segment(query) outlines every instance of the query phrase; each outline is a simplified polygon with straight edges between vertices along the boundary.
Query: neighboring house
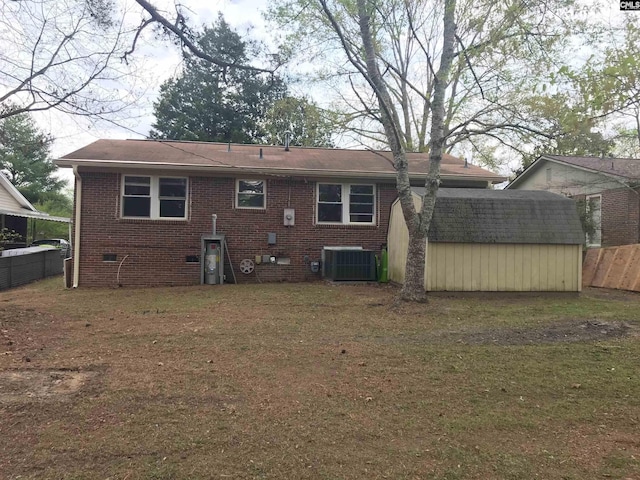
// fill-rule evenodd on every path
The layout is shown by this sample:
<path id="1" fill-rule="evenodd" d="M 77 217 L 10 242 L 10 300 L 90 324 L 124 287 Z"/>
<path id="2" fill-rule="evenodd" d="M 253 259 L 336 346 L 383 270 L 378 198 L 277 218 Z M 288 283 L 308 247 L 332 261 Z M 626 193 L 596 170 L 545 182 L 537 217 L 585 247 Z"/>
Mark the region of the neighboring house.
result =
<path id="1" fill-rule="evenodd" d="M 604 247 L 640 243 L 640 159 L 632 159 L 597 157 L 580 157 L 545 155 L 540 157 L 510 183 L 505 187 L 509 189 L 532 190 L 545 190 L 569 196 L 577 200 L 585 202 L 588 227 L 586 243 L 590 247 Z"/>
<path id="2" fill-rule="evenodd" d="M 391 205 L 396 198 L 395 173 L 390 152 L 311 148 L 147 140 L 99 140 L 58 160 L 56 165 L 73 168 L 76 178 L 75 209 L 74 286 L 134 285 L 187 285 L 203 282 L 204 257 L 202 236 L 212 234 L 212 215 L 216 215 L 217 232 L 226 235 L 225 276 L 231 281 L 231 266 L 238 281 L 300 281 L 319 278 L 318 263 L 326 246 L 350 246 L 379 251 L 386 240 Z M 442 185 L 450 187 L 485 188 L 502 181 L 503 177 L 445 154 L 441 170 Z M 429 163 L 427 154 L 408 154 L 411 181 L 416 185 L 423 185 Z"/>
<path id="3" fill-rule="evenodd" d="M 438 193 L 427 242 L 425 272 L 425 290 L 430 291 L 555 291 L 578 292 L 581 288 L 583 230 L 573 201 L 560 195 L 542 191 L 518 191 L 441 188 Z M 408 243 L 408 232 L 399 203 L 396 199 L 392 207 L 389 228 L 389 278 L 399 283 L 404 283 Z M 423 189 L 414 189 L 414 204 L 418 205 Z"/>
<path id="4" fill-rule="evenodd" d="M 0 228 L 9 230 L 18 234 L 21 238 L 6 244 L 5 248 L 25 247 L 28 230 L 28 220 L 42 220 L 69 223 L 70 219 L 66 218 L 50 216 L 46 213 L 38 211 L 16 188 L 5 176 L 4 174 L 0 173 Z"/>

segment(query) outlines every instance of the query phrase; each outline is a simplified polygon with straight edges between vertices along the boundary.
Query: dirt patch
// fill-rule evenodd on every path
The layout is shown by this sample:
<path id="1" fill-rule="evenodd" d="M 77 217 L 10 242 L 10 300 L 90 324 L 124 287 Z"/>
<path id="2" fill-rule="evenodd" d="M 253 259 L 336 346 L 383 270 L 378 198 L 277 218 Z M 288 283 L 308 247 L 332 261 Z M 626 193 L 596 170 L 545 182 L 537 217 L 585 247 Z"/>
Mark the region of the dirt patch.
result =
<path id="1" fill-rule="evenodd" d="M 630 325 L 622 322 L 609 322 L 594 320 L 587 321 L 577 320 L 549 325 L 543 328 L 499 329 L 493 329 L 469 333 L 446 335 L 449 339 L 462 343 L 476 345 L 492 344 L 499 345 L 519 345 L 553 343 L 586 342 L 603 340 L 628 336 L 633 330 Z"/>
<path id="2" fill-rule="evenodd" d="M 96 376 L 98 372 L 92 371 L 50 370 L 12 370 L 8 371 L 0 371 L 0 403 L 9 403 L 22 402 L 28 399 L 61 399 L 79 391 Z"/>
<path id="3" fill-rule="evenodd" d="M 473 345 L 500 345 L 504 346 L 533 345 L 560 343 L 590 342 L 607 340 L 635 335 L 639 333 L 636 327 L 624 322 L 611 322 L 595 320 L 570 320 L 544 326 L 539 328 L 532 327 L 514 328 L 491 328 L 479 330 L 456 331 L 442 330 L 415 335 L 409 335 L 382 337 L 376 337 L 375 340 L 384 344 L 398 344 L 410 343 L 432 345 L 446 344 L 451 343 Z M 357 340 L 365 337 L 356 336 Z"/>

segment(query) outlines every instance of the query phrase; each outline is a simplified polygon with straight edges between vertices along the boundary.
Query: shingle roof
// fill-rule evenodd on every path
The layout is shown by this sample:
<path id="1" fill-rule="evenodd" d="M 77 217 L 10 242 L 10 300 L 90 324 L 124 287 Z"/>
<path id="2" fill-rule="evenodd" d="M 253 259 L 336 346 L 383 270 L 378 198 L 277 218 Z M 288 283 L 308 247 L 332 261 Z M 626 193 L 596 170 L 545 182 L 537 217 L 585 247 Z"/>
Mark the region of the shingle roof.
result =
<path id="1" fill-rule="evenodd" d="M 640 159 L 626 158 L 594 157 L 561 156 L 559 155 L 544 155 L 543 158 L 555 160 L 580 167 L 599 172 L 623 177 L 631 179 L 640 179 Z"/>
<path id="2" fill-rule="evenodd" d="M 533 172 L 540 168 L 545 162 L 552 161 L 558 162 L 573 166 L 590 171 L 620 178 L 633 183 L 640 181 L 640 159 L 628 158 L 623 158 L 575 156 L 549 155 L 543 155 L 535 161 L 505 187 L 507 189 L 516 188 L 516 186 Z"/>
<path id="3" fill-rule="evenodd" d="M 548 244 L 581 244 L 585 239 L 574 200 L 546 191 L 439 188 L 436 204 L 428 238 L 434 242 L 479 243 Z M 420 194 L 425 190 L 413 188 L 414 192 Z"/>
<path id="4" fill-rule="evenodd" d="M 249 145 L 229 144 L 206 142 L 193 142 L 146 140 L 112 140 L 102 139 L 69 154 L 56 161 L 59 166 L 88 165 L 111 166 L 142 166 L 152 168 L 175 167 L 200 169 L 205 168 L 215 171 L 228 171 L 236 169 L 247 171 L 264 171 L 289 175 L 328 174 L 342 174 L 346 176 L 377 175 L 388 177 L 395 177 L 391 153 L 386 151 L 310 148 L 292 146 L 288 152 L 281 146 Z M 463 160 L 444 154 L 441 166 L 441 176 L 460 179 L 485 180 L 495 183 L 505 181 L 504 177 L 477 166 L 465 164 Z M 408 153 L 409 171 L 414 176 L 425 175 L 428 170 L 428 154 Z"/>

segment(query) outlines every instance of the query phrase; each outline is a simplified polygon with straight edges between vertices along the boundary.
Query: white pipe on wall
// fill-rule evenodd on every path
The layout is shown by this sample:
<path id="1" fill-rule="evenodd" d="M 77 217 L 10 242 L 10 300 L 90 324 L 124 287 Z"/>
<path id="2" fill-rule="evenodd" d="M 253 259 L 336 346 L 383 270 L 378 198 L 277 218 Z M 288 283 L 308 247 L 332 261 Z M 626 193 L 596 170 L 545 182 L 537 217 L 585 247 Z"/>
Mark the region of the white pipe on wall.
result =
<path id="1" fill-rule="evenodd" d="M 80 251 L 80 238 L 81 216 L 82 183 L 82 179 L 77 170 L 77 166 L 73 166 L 73 172 L 76 180 L 75 187 L 75 200 L 76 204 L 75 206 L 74 225 L 75 229 L 73 251 L 73 288 L 77 288 L 79 283 L 79 273 Z"/>

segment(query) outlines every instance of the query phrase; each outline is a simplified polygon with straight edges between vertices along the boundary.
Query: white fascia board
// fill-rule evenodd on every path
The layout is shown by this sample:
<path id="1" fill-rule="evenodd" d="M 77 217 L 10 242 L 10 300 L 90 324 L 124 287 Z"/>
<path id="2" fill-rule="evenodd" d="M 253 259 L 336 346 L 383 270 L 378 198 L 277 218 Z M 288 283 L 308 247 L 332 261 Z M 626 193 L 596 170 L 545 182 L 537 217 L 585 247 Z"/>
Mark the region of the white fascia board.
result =
<path id="1" fill-rule="evenodd" d="M 509 189 L 518 183 L 524 178 L 528 177 L 530 173 L 538 169 L 538 165 L 542 163 L 544 156 L 539 157 L 533 162 L 519 175 L 513 180 L 506 185 L 504 189 Z"/>
<path id="2" fill-rule="evenodd" d="M 538 169 L 543 162 L 550 162 L 569 167 L 574 168 L 578 170 L 596 174 L 599 174 L 612 179 L 618 182 L 625 184 L 624 180 L 628 180 L 628 178 L 621 175 L 617 175 L 586 167 L 578 166 L 574 164 L 557 159 L 544 155 L 535 160 L 528 168 L 505 187 L 505 189 L 509 189 L 518 183 L 524 178 L 528 177 L 530 173 Z"/>
<path id="3" fill-rule="evenodd" d="M 558 164 L 575 168 L 579 170 L 588 172 L 602 175 L 613 179 L 619 182 L 623 179 L 628 180 L 629 178 L 625 176 L 613 174 L 590 168 L 586 167 L 579 166 L 560 160 L 544 156 L 546 161 L 552 162 Z"/>
<path id="4" fill-rule="evenodd" d="M 330 178 L 343 178 L 347 177 L 388 180 L 395 180 L 396 176 L 395 172 L 375 172 L 351 170 L 330 171 L 326 170 L 283 168 L 274 167 L 262 168 L 253 166 L 209 165 L 159 162 L 130 161 L 114 160 L 95 160 L 59 159 L 55 161 L 57 166 L 65 168 L 75 167 L 110 168 L 148 170 L 173 170 L 203 172 L 221 174 L 248 174 L 270 176 L 306 176 Z M 448 179 L 481 181 L 499 183 L 504 181 L 504 177 L 496 176 L 463 176 L 452 174 L 442 174 L 441 178 Z M 415 174 L 410 173 L 410 179 L 424 179 L 427 173 Z"/>

